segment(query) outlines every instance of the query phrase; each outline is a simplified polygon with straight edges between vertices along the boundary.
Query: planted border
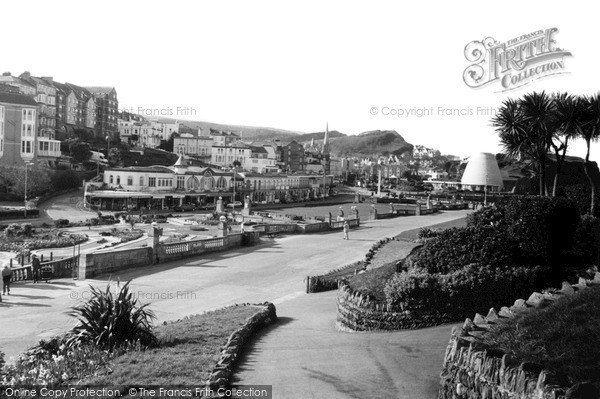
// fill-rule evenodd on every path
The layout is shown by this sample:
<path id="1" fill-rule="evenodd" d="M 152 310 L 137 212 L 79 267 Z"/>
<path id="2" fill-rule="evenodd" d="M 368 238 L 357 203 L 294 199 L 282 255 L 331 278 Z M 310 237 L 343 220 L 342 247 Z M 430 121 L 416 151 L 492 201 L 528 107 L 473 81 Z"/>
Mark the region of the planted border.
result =
<path id="1" fill-rule="evenodd" d="M 571 387 L 566 383 L 565 378 L 554 374 L 538 364 L 527 362 L 515 363 L 510 356 L 495 348 L 486 347 L 483 343 L 483 339 L 490 327 L 501 319 L 514 317 L 518 313 L 528 308 L 535 307 L 546 301 L 553 301 L 586 288 L 591 285 L 600 285 L 600 273 L 596 272 L 593 280 L 580 278 L 578 284 L 574 285 L 564 282 L 560 291 L 539 293 L 535 291 L 527 300 L 517 299 L 512 307 L 502 307 L 498 312 L 492 307 L 486 317 L 476 314 L 473 320 L 467 318 L 461 328 L 453 328 L 450 340 L 444 357 L 438 399 L 445 399 L 487 397 L 552 398 L 580 398 L 595 397 L 580 395 L 583 391 L 593 389 L 589 383 L 579 383 Z"/>

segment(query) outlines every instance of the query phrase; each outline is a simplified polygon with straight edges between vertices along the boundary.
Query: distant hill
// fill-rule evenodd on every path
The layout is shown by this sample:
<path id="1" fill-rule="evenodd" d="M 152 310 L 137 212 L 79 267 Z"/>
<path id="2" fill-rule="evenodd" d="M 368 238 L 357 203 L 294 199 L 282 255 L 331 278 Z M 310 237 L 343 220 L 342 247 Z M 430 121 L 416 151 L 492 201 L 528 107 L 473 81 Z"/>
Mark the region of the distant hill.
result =
<path id="1" fill-rule="evenodd" d="M 268 127 L 257 127 L 237 125 L 231 125 L 200 121 L 177 120 L 170 118 L 158 118 L 159 121 L 167 123 L 173 123 L 178 122 L 194 129 L 200 129 L 204 132 L 209 132 L 211 128 L 222 131 L 231 131 L 235 133 L 240 134 L 243 139 L 262 140 L 280 139 L 284 140 L 293 138 L 304 133 Z"/>
<path id="2" fill-rule="evenodd" d="M 386 156 L 393 154 L 399 156 L 413 150 L 413 145 L 405 141 L 403 137 L 395 131 L 386 131 L 376 130 L 362 133 L 356 136 L 346 136 L 332 139 L 330 146 L 332 153 L 339 156 L 377 156 L 381 155 Z"/>
<path id="3" fill-rule="evenodd" d="M 345 134 L 335 130 L 329 132 L 331 154 L 338 156 L 385 156 L 393 154 L 399 156 L 413 150 L 413 145 L 406 142 L 402 136 L 395 131 L 385 131 L 377 130 L 364 132 L 356 136 Z M 209 122 L 180 120 L 179 122 L 193 129 L 202 129 L 203 133 L 213 129 L 236 132 L 241 135 L 242 139 L 249 139 L 254 141 L 279 139 L 284 140 L 295 140 L 302 144 L 308 143 L 313 139 L 318 143 L 322 143 L 325 132 L 306 133 L 267 127 L 257 127 L 221 124 Z M 177 120 L 170 118 L 158 118 L 163 122 L 173 123 Z"/>

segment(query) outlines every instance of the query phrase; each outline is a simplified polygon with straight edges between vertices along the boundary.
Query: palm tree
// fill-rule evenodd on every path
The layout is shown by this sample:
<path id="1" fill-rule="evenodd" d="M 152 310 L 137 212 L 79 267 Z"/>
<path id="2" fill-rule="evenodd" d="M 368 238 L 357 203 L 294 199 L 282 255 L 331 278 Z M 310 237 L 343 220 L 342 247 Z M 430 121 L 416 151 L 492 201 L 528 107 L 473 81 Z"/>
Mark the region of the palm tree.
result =
<path id="1" fill-rule="evenodd" d="M 586 143 L 587 147 L 586 156 L 584 162 L 584 170 L 590 184 L 591 190 L 591 196 L 590 215 L 594 215 L 595 209 L 595 199 L 596 189 L 594 180 L 593 180 L 589 171 L 589 159 L 591 142 L 597 141 L 600 135 L 600 94 L 596 94 L 591 96 L 587 96 L 582 99 L 583 117 L 583 125 L 580 134 Z"/>
<path id="2" fill-rule="evenodd" d="M 554 103 L 552 97 L 543 92 L 527 94 L 518 100 L 509 99 L 504 102 L 499 111 L 492 119 L 492 126 L 495 127 L 507 155 L 518 160 L 529 159 L 534 163 L 534 168 L 538 174 L 540 195 L 546 195 L 546 165 L 547 153 L 551 145 L 555 123 Z"/>
<path id="3" fill-rule="evenodd" d="M 556 196 L 557 187 L 560 175 L 569 143 L 569 140 L 581 135 L 583 126 L 583 116 L 584 106 L 581 97 L 571 95 L 567 93 L 560 93 L 554 97 L 555 111 L 556 116 L 554 138 L 551 142 L 551 147 L 553 148 L 556 158 L 556 172 L 553 184 L 552 196 Z"/>

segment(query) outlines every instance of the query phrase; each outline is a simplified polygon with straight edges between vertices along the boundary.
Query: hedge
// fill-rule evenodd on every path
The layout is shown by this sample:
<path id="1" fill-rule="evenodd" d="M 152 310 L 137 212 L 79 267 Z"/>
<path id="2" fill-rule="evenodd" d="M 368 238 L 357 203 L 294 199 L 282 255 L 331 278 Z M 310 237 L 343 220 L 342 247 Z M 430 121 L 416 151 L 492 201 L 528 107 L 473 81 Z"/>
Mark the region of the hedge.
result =
<path id="1" fill-rule="evenodd" d="M 468 317 L 475 313 L 485 312 L 499 303 L 509 303 L 520 297 L 529 295 L 531 291 L 545 287 L 546 282 L 545 275 L 548 269 L 541 266 L 530 267 L 518 266 L 499 268 L 489 267 L 474 263 L 446 274 L 438 273 L 429 274 L 423 270 L 413 269 L 400 273 L 396 273 L 386 284 L 384 290 L 386 297 L 386 303 L 396 309 L 407 309 L 412 311 L 422 309 L 435 309 L 440 312 L 449 314 L 456 318 Z"/>

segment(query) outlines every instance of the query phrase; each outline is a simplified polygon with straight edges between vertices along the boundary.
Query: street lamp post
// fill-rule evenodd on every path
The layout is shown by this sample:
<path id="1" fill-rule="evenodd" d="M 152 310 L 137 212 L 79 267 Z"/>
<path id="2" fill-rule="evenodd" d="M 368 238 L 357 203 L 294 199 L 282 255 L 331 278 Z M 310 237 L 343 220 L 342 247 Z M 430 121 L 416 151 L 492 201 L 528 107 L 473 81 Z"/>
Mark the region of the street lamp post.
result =
<path id="1" fill-rule="evenodd" d="M 24 216 L 26 219 L 27 215 L 27 200 L 28 180 L 28 168 L 31 164 L 30 162 L 26 162 L 25 165 L 25 175 L 24 194 Z"/>
<path id="2" fill-rule="evenodd" d="M 105 137 L 107 141 L 107 153 L 106 158 L 108 163 L 109 158 L 110 144 L 110 136 L 108 135 Z"/>
<path id="3" fill-rule="evenodd" d="M 487 194 L 488 178 L 488 174 L 486 173 L 485 181 L 484 194 L 484 206 L 487 206 Z"/>

